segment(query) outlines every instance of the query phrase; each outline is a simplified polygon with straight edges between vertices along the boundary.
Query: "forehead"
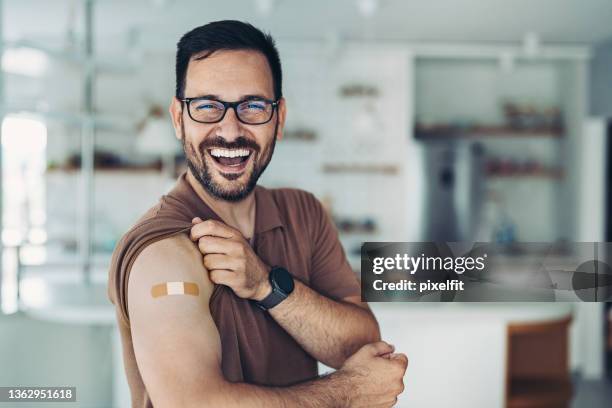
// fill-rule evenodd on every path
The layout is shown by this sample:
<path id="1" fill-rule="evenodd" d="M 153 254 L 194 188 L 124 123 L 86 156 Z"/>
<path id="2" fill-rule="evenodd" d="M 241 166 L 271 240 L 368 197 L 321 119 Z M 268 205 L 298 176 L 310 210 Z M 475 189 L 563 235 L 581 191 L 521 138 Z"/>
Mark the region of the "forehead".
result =
<path id="1" fill-rule="evenodd" d="M 217 51 L 205 58 L 200 60 L 192 58 L 189 63 L 186 76 L 185 91 L 185 97 L 194 97 L 204 95 L 216 95 L 225 100 L 235 100 L 245 95 L 261 95 L 273 99 L 274 97 L 272 73 L 266 58 L 262 53 L 251 50 L 222 50 Z"/>

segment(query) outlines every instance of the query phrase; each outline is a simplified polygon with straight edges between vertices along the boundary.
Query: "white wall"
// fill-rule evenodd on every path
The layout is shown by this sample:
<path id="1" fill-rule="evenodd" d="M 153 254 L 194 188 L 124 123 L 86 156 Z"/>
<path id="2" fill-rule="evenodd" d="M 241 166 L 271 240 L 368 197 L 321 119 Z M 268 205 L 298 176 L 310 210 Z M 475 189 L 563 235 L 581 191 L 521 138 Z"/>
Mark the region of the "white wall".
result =
<path id="1" fill-rule="evenodd" d="M 112 396 L 111 373 L 112 369 L 111 331 L 108 327 L 92 326 L 75 326 L 39 321 L 20 314 L 6 315 L 0 313 L 0 385 L 7 386 L 75 386 L 77 390 L 77 402 L 69 403 L 72 408 L 105 408 L 111 406 Z M 40 403 L 19 403 L 20 408 L 34 408 L 40 406 Z"/>
<path id="2" fill-rule="evenodd" d="M 606 182 L 606 154 L 607 150 L 606 121 L 601 118 L 589 118 L 584 125 L 581 140 L 580 163 L 580 182 L 578 192 L 579 201 L 578 214 L 578 235 L 575 241 L 590 242 L 604 242 L 606 213 L 605 202 Z M 602 378 L 604 371 L 604 328 L 602 323 L 604 319 L 604 303 L 577 303 L 576 321 L 572 329 L 571 345 L 572 353 L 572 366 L 581 371 L 585 378 L 594 379 Z"/>
<path id="3" fill-rule="evenodd" d="M 262 184 L 270 186 L 295 186 L 312 192 L 320 198 L 330 201 L 335 215 L 359 218 L 368 217 L 374 219 L 380 228 L 375 235 L 343 237 L 345 245 L 351 248 L 358 247 L 363 240 L 417 240 L 420 236 L 422 172 L 421 173 L 419 148 L 410 136 L 412 127 L 412 57 L 404 50 L 344 46 L 332 51 L 317 45 L 283 43 L 280 47 L 285 75 L 284 90 L 288 106 L 287 130 L 305 127 L 315 130 L 318 139 L 314 142 L 283 140 L 278 143 L 273 161 L 262 178 Z M 325 164 L 342 165 L 393 165 L 398 167 L 398 175 L 351 173 L 325 173 L 321 170 Z M 341 87 L 353 84 L 362 84 L 378 88 L 379 96 L 375 98 L 355 97 L 348 98 L 340 96 Z M 373 122 L 363 121 L 364 111 L 370 109 L 373 113 Z"/>
<path id="4" fill-rule="evenodd" d="M 590 74 L 591 78 L 589 83 L 590 89 L 590 106 L 589 111 L 590 115 L 604 117 L 612 117 L 612 94 L 609 89 L 612 83 L 612 40 L 608 40 L 593 48 L 594 55 L 590 65 Z"/>

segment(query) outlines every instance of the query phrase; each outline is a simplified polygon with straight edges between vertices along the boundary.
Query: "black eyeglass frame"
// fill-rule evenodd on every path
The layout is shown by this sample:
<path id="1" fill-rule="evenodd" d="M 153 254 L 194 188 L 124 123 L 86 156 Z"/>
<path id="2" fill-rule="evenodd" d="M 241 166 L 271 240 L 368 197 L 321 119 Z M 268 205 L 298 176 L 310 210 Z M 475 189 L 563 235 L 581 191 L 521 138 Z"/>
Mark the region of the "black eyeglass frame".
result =
<path id="1" fill-rule="evenodd" d="M 233 108 L 237 119 L 242 123 L 249 125 L 262 125 L 270 122 L 279 105 L 280 99 L 274 100 L 263 98 L 247 98 L 239 101 L 229 102 L 214 98 L 208 97 L 196 97 L 192 98 L 188 98 L 178 99 L 182 102 L 186 104 L 188 114 L 191 119 L 197 123 L 210 124 L 222 122 L 229 108 Z M 241 119 L 237 109 L 238 105 L 250 101 L 263 101 L 272 104 L 272 110 L 269 118 L 265 122 L 251 123 L 247 122 Z M 224 107 L 224 111 L 219 119 L 211 122 L 207 122 L 194 119 L 191 113 L 190 107 L 191 101 L 208 100 L 221 103 Z"/>

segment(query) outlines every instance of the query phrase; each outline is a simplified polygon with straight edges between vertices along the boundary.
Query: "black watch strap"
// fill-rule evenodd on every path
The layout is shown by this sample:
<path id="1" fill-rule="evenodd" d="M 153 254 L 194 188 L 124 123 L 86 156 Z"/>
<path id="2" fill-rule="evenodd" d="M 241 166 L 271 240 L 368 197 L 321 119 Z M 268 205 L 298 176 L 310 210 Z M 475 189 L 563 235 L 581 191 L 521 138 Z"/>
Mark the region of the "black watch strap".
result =
<path id="1" fill-rule="evenodd" d="M 284 268 L 275 266 L 271 270 L 269 274 L 269 279 L 272 289 L 271 293 L 265 298 L 255 303 L 263 310 L 267 310 L 279 304 L 291 294 L 294 288 L 293 276 Z"/>
<path id="2" fill-rule="evenodd" d="M 283 301 L 288 295 L 278 292 L 273 289 L 271 293 L 265 298 L 257 302 L 257 305 L 263 310 L 267 310 L 277 305 Z"/>

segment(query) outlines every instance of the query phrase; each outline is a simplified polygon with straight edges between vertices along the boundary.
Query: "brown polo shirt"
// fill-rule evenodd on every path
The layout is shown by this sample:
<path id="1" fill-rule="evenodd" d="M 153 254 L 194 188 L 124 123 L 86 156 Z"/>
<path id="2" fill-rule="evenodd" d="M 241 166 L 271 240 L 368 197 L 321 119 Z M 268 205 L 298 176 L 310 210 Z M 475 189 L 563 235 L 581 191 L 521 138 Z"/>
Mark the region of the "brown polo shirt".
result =
<path id="1" fill-rule="evenodd" d="M 356 275 L 349 266 L 331 219 L 319 202 L 312 194 L 295 189 L 267 189 L 257 185 L 254 191 L 256 203 L 255 227 L 252 242 L 255 251 L 265 264 L 283 266 L 295 277 L 322 295 L 336 300 L 360 294 L 360 286 Z M 269 315 L 247 300 L 239 298 L 227 286 L 215 285 L 210 301 L 210 310 L 220 335 L 222 347 L 222 369 L 227 381 L 276 386 L 284 386 L 312 378 L 317 375 L 317 363 Z M 153 407 L 139 372 L 133 348 L 127 305 L 127 291 L 130 269 L 138 254 L 150 243 L 180 233 L 189 234 L 193 217 L 221 220 L 199 197 L 187 181 L 185 172 L 179 178 L 173 189 L 142 217 L 119 241 L 114 251 L 109 272 L 108 297 L 115 306 L 122 343 L 125 369 L 132 396 L 132 408 Z"/>

